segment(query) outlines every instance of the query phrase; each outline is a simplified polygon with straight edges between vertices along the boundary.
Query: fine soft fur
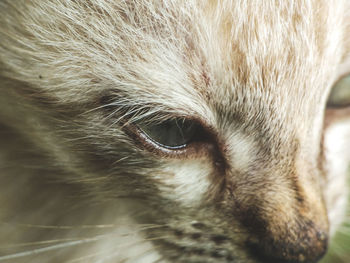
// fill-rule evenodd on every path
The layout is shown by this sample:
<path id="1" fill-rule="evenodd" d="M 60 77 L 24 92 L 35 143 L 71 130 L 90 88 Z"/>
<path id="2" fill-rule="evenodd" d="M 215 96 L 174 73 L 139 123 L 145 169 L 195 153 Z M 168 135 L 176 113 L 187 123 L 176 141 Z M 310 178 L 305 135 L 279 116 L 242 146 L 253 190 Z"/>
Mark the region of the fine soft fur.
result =
<path id="1" fill-rule="evenodd" d="M 52 1 L 0 0 L 0 262 L 104 262 L 192 262 L 279 263 L 316 262 L 324 255 L 331 237 L 345 217 L 346 195 L 346 172 L 350 159 L 350 109 L 326 109 L 327 98 L 334 82 L 350 70 L 350 24 L 348 0 L 281 1 L 209 0 L 58 0 Z M 212 134 L 210 142 L 187 152 L 172 154 L 145 147 L 129 128 L 140 121 L 148 123 L 159 122 L 176 117 L 196 120 Z"/>

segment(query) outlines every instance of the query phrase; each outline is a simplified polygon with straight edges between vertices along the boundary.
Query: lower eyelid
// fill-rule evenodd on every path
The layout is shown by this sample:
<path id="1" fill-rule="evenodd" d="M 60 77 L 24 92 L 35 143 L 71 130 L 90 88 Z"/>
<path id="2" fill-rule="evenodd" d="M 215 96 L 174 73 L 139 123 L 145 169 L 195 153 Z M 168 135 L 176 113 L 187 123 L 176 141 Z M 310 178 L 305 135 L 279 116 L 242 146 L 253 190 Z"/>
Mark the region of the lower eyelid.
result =
<path id="1" fill-rule="evenodd" d="M 327 127 L 335 123 L 347 120 L 349 120 L 350 116 L 350 106 L 346 106 L 348 107 L 337 108 L 333 107 L 326 109 L 325 116 L 325 122 L 324 120 L 325 125 L 323 126 Z"/>

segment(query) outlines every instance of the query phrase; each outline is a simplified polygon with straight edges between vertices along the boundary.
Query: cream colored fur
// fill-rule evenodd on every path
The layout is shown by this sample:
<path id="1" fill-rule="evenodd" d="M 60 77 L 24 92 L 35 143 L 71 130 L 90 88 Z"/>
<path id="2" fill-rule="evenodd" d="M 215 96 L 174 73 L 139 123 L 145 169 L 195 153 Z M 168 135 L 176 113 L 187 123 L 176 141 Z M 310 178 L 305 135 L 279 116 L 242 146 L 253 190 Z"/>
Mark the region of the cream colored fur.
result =
<path id="1" fill-rule="evenodd" d="M 342 118 L 335 118 L 326 107 L 327 98 L 336 80 L 349 72 L 350 34 L 349 2 L 344 0 L 332 1 L 217 1 L 175 0 L 149 1 L 102 0 L 50 1 L 0 0 L 0 262 L 234 262 L 238 263 L 285 262 L 316 262 L 322 257 L 333 234 L 345 218 L 347 191 L 346 175 L 350 159 L 350 117 L 347 109 L 341 109 Z M 175 117 L 197 120 L 214 135 L 212 143 L 193 154 L 171 156 L 140 147 L 139 140 L 126 131 L 130 125 L 141 121 L 151 124 Z"/>

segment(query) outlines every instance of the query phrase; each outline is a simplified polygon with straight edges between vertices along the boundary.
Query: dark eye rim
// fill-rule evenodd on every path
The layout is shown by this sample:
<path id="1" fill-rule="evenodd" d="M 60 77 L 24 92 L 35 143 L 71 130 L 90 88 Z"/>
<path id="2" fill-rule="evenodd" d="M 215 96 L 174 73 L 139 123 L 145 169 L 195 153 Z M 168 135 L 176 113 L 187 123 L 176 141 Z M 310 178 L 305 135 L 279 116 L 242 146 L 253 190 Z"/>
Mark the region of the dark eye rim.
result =
<path id="1" fill-rule="evenodd" d="M 125 126 L 125 131 L 138 147 L 161 157 L 170 158 L 188 158 L 192 157 L 195 158 L 202 155 L 212 151 L 217 143 L 217 136 L 210 127 L 204 124 L 201 120 L 180 116 L 175 118 L 184 119 L 187 121 L 193 121 L 198 127 L 198 131 L 196 131 L 196 135 L 194 140 L 188 143 L 181 146 L 170 147 L 165 145 L 165 146 L 157 142 L 144 132 L 138 125 L 134 123 L 130 123 Z"/>
<path id="2" fill-rule="evenodd" d="M 141 128 L 140 127 L 136 127 L 138 128 L 140 133 L 142 133 L 143 136 L 147 137 L 147 140 L 153 141 L 152 142 L 160 147 L 162 147 L 166 149 L 173 150 L 179 150 L 184 148 L 188 146 L 191 142 L 182 144 L 183 145 L 173 146 L 165 145 L 159 142 L 158 142 L 154 139 L 146 132 Z"/>

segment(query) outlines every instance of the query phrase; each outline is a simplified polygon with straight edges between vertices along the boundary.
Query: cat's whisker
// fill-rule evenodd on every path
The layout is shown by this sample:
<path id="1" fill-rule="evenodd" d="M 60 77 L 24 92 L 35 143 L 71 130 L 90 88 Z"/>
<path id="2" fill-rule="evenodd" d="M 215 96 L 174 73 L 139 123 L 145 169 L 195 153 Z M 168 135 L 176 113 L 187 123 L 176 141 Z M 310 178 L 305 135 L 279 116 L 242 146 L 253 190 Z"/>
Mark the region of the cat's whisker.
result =
<path id="1" fill-rule="evenodd" d="M 333 248 L 333 252 L 340 260 L 341 258 L 341 262 L 347 262 L 343 255 L 344 255 L 344 251 L 346 253 L 347 251 L 348 250 L 341 247 L 336 247 L 338 248 Z"/>
<path id="2" fill-rule="evenodd" d="M 84 113 L 82 113 L 77 116 L 82 116 L 88 114 L 92 112 L 97 111 L 101 109 L 103 109 L 109 107 L 114 106 L 114 102 L 106 104 L 93 108 L 88 110 L 83 112 Z"/>
<path id="3" fill-rule="evenodd" d="M 29 246 L 42 245 L 57 243 L 65 242 L 69 241 L 80 240 L 80 238 L 68 238 L 64 239 L 55 239 L 51 240 L 35 241 L 31 242 L 19 243 L 3 246 L 0 246 L 0 249 L 9 249 L 13 248 Z"/>
<path id="4" fill-rule="evenodd" d="M 137 245 L 141 244 L 147 241 L 154 241 L 163 239 L 169 237 L 157 237 L 159 238 L 145 239 L 140 241 L 132 242 L 113 247 L 113 251 L 117 249 L 120 249 Z M 69 261 L 66 262 L 68 263 L 72 263 L 84 261 L 87 259 L 106 254 L 106 252 L 111 252 L 109 248 L 108 250 L 101 250 L 97 253 L 93 253 L 89 255 L 73 259 Z M 107 260 L 117 256 L 120 254 L 120 250 L 116 251 L 118 252 L 113 252 L 113 253 L 103 258 L 96 262 L 97 263 L 101 263 Z M 145 251 L 139 255 L 136 255 L 137 258 L 151 251 L 155 248 L 158 248 L 154 246 L 154 247 Z"/>
<path id="5" fill-rule="evenodd" d="M 164 257 L 160 257 L 160 258 L 152 262 L 153 263 L 160 263 L 164 262 L 163 259 L 164 261 Z"/>
<path id="6" fill-rule="evenodd" d="M 101 251 L 100 249 L 100 252 L 96 253 L 94 253 L 81 257 L 76 258 L 68 261 L 65 263 L 72 263 L 84 261 L 91 258 L 101 255 L 105 254 L 107 252 L 104 250 Z"/>
<path id="7" fill-rule="evenodd" d="M 42 253 L 54 250 L 62 249 L 74 246 L 92 242 L 100 240 L 105 239 L 113 235 L 117 235 L 125 237 L 131 236 L 145 230 L 157 228 L 165 227 L 165 225 L 152 225 L 144 224 L 143 226 L 135 231 L 122 234 L 115 232 L 103 235 L 99 235 L 94 237 L 88 238 L 78 238 L 62 239 L 52 240 L 38 241 L 23 243 L 15 244 L 7 246 L 1 247 L 0 248 L 5 249 L 26 246 L 40 245 L 56 243 L 61 243 L 59 244 L 47 247 L 34 249 L 17 253 L 7 255 L 3 256 L 0 256 L 0 261 L 10 260 L 12 259 L 24 257 Z M 25 227 L 35 227 L 45 229 L 73 229 L 78 228 L 82 229 L 91 228 L 106 228 L 117 227 L 114 225 L 95 225 L 67 226 L 58 226 L 38 225 L 22 224 L 18 224 Z M 155 238 L 145 239 L 141 241 L 121 245 L 116 247 L 117 248 L 126 247 L 138 244 L 147 241 L 151 241 L 160 239 L 164 239 L 166 237 L 159 237 Z"/>
<path id="8" fill-rule="evenodd" d="M 116 248 L 118 249 L 126 247 L 128 247 L 141 244 L 144 243 L 148 241 L 154 241 L 170 238 L 169 236 L 162 236 L 164 237 L 160 237 L 150 238 L 127 244 L 123 244 L 122 246 L 117 246 Z M 112 259 L 120 255 L 120 250 L 117 251 L 103 258 L 96 262 L 97 263 L 103 263 L 107 260 Z M 160 246 L 153 246 L 152 248 L 148 249 L 137 255 L 134 255 L 133 260 L 134 261 L 140 257 L 143 256 L 148 253 L 159 247 Z"/>
<path id="9" fill-rule="evenodd" d="M 140 232 L 153 229 L 161 228 L 166 227 L 165 225 L 163 226 L 152 226 L 140 228 L 132 232 L 128 232 L 123 234 L 118 234 L 121 236 L 125 237 L 140 233 Z M 128 226 L 131 227 L 131 225 Z M 134 225 L 133 227 L 135 227 Z"/>
<path id="10" fill-rule="evenodd" d="M 86 256 L 81 257 L 70 260 L 65 263 L 72 263 L 84 261 L 91 258 L 101 255 L 105 254 L 107 252 L 104 250 L 102 251 L 101 251 L 97 253 L 93 253 Z"/>
<path id="11" fill-rule="evenodd" d="M 75 142 L 77 141 L 90 139 L 95 137 L 92 135 L 88 135 L 86 136 L 82 136 L 80 137 L 67 139 L 67 142 Z"/>
<path id="12" fill-rule="evenodd" d="M 117 227 L 116 225 L 112 224 L 91 225 L 75 225 L 77 226 L 69 225 L 47 225 L 33 224 L 17 223 L 1 222 L 1 224 L 14 225 L 18 227 L 34 228 L 49 229 L 68 229 L 66 230 L 75 229 L 89 229 L 108 228 L 113 228 Z"/>
<path id="13" fill-rule="evenodd" d="M 69 225 L 39 225 L 33 224 L 13 223 L 1 222 L 1 224 L 16 225 L 14 226 L 29 228 L 48 229 L 63 230 L 90 229 L 117 229 L 123 227 L 131 227 L 135 229 L 135 225 L 133 224 L 109 224 L 87 225 L 75 225 L 77 226 Z M 124 236 L 135 234 L 140 232 L 143 231 L 152 229 L 168 227 L 168 225 L 166 224 L 138 224 L 135 231 L 129 232 L 122 235 L 126 235 Z M 101 237 L 106 236 L 113 235 L 113 233 L 109 233 L 109 234 L 98 236 Z M 71 239 L 66 239 L 69 240 L 77 240 L 82 238 L 69 238 Z M 25 244 L 29 244 L 34 242 L 29 242 L 27 243 L 22 243 Z M 56 242 L 62 241 L 62 239 L 60 239 Z M 36 241 L 39 242 L 46 242 L 44 241 Z M 94 238 L 96 237 L 91 237 Z"/>
<path id="14" fill-rule="evenodd" d="M 338 231 L 342 233 L 342 234 L 349 235 L 350 235 L 350 227 L 348 226 L 342 226 L 340 227 L 339 227 Z"/>
<path id="15" fill-rule="evenodd" d="M 110 103 L 104 104 L 100 106 L 90 109 L 78 115 L 78 116 L 82 116 L 98 110 L 110 107 L 120 108 L 121 107 L 129 107 L 130 105 L 130 101 L 129 104 L 127 100 L 124 100 L 124 101 L 120 98 L 118 98 L 118 101 L 115 97 L 115 101 L 114 101 Z M 137 104 L 140 106 L 145 106 L 140 103 Z M 136 104 L 133 100 L 132 104 L 134 105 Z M 118 111 L 116 110 L 115 110 L 114 113 Z"/>
<path id="16" fill-rule="evenodd" d="M 107 175 L 108 176 L 104 176 L 89 178 L 81 178 L 72 180 L 72 182 L 79 183 L 79 182 L 86 183 L 93 183 L 100 182 L 106 180 L 108 180 L 109 176 Z"/>
<path id="17" fill-rule="evenodd" d="M 135 260 L 136 260 L 140 258 L 141 257 L 143 257 L 156 249 L 157 249 L 161 246 L 155 246 L 147 250 L 142 252 L 135 256 L 136 257 L 132 259 Z"/>
<path id="18" fill-rule="evenodd" d="M 141 257 L 143 257 L 149 253 L 155 250 L 156 249 L 160 248 L 160 246 L 155 246 L 151 248 L 145 251 L 144 251 L 138 255 L 134 256 L 136 257 L 132 259 L 135 260 L 136 260 L 140 258 Z M 161 256 L 158 260 L 161 258 L 162 258 Z"/>
<path id="19" fill-rule="evenodd" d="M 341 241 L 339 240 L 335 240 L 332 245 L 332 251 L 337 257 L 342 258 L 343 258 L 344 253 L 346 256 L 348 249 L 347 244 L 345 244 Z"/>
<path id="20" fill-rule="evenodd" d="M 125 160 L 131 158 L 128 156 L 121 158 L 117 160 L 112 163 L 113 166 Z"/>
<path id="21" fill-rule="evenodd" d="M 51 251 L 75 246 L 87 243 L 98 241 L 101 238 L 95 237 L 97 238 L 91 238 L 73 241 L 63 243 L 55 245 L 42 248 L 34 249 L 17 253 L 7 255 L 3 256 L 0 256 L 0 262 L 7 260 L 13 260 L 11 259 L 21 258 L 34 255 L 40 254 Z"/>
<path id="22" fill-rule="evenodd" d="M 95 237 L 72 240 L 67 242 L 62 243 L 46 247 L 34 249 L 26 251 L 16 253 L 2 256 L 0 256 L 0 261 L 10 260 L 18 258 L 40 254 L 51 251 L 56 250 L 72 247 L 101 240 L 107 238 L 112 235 L 117 233 L 113 232 L 108 234 L 95 236 Z M 36 243 L 41 242 L 39 241 L 37 242 L 30 242 L 27 244 L 32 243 Z M 51 242 L 49 241 L 41 241 L 43 242 Z M 42 227 L 44 226 L 40 226 L 38 227 Z M 24 244 L 22 243 L 23 244 L 18 244 L 20 245 Z"/>

